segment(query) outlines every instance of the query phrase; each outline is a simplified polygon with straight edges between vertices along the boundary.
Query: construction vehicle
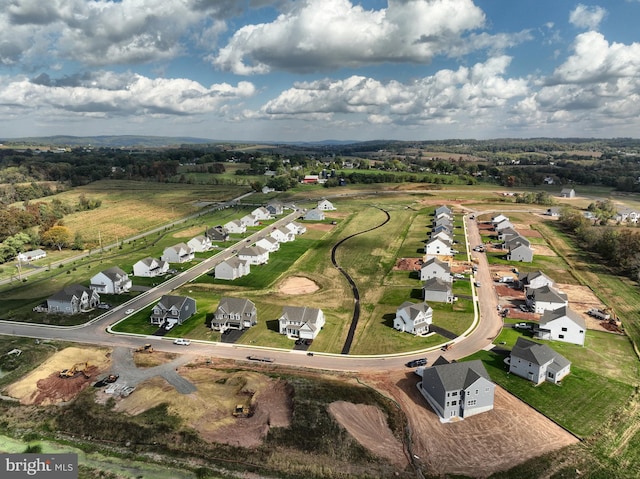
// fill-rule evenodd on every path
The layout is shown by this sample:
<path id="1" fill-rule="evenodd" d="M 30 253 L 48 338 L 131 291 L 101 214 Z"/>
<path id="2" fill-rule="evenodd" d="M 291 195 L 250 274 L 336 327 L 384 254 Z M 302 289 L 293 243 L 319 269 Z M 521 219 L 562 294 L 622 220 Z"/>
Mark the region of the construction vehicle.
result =
<path id="1" fill-rule="evenodd" d="M 262 362 L 266 362 L 270 363 L 276 361 L 272 358 L 268 357 L 255 356 L 251 355 L 252 356 L 247 356 L 248 361 L 249 360 Z"/>
<path id="2" fill-rule="evenodd" d="M 71 368 L 62 370 L 59 374 L 59 378 L 72 378 L 79 374 L 85 375 L 85 379 L 91 377 L 85 372 L 88 367 L 88 362 L 81 362 L 73 365 Z"/>
<path id="3" fill-rule="evenodd" d="M 135 351 L 135 352 L 139 352 L 152 353 L 154 350 L 151 344 L 146 344 L 142 346 L 137 348 Z"/>
<path id="4" fill-rule="evenodd" d="M 235 417 L 245 418 L 250 416 L 250 408 L 241 404 L 237 404 L 232 414 Z"/>
<path id="5" fill-rule="evenodd" d="M 116 382 L 119 377 L 119 375 L 115 374 L 109 374 L 108 376 L 96 382 L 94 385 L 95 388 L 103 387 L 108 384 L 110 384 Z"/>
<path id="6" fill-rule="evenodd" d="M 587 314 L 597 319 L 604 320 L 609 320 L 612 316 L 605 311 L 606 310 L 601 310 L 597 308 L 592 308 L 587 311 Z"/>

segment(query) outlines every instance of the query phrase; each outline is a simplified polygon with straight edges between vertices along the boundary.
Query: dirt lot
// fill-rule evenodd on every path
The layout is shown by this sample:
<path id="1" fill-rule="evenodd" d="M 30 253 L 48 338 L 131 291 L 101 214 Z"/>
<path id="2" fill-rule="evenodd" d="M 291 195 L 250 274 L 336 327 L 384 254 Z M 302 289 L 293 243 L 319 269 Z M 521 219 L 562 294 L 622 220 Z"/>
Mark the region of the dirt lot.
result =
<path id="1" fill-rule="evenodd" d="M 336 226 L 333 226 L 333 225 L 325 223 L 305 223 L 305 227 L 309 230 L 313 230 L 324 231 L 324 232 L 329 231 Z"/>
<path id="2" fill-rule="evenodd" d="M 291 276 L 282 281 L 278 287 L 278 291 L 281 293 L 291 295 L 308 294 L 317 291 L 320 287 L 313 281 L 305 277 L 297 276 Z"/>
<path id="3" fill-rule="evenodd" d="M 416 388 L 419 378 L 412 373 L 397 372 L 389 374 L 372 375 L 366 378 L 371 385 L 386 392 L 399 402 L 409 418 L 414 440 L 412 452 L 420 457 L 426 473 L 433 475 L 462 474 L 472 477 L 486 477 L 495 472 L 508 469 L 526 460 L 577 442 L 576 438 L 501 388 L 496 387 L 494 410 L 454 423 L 442 424 Z"/>
<path id="4" fill-rule="evenodd" d="M 408 271 L 418 271 L 421 269 L 423 262 L 422 258 L 399 258 L 396 262 L 395 267 L 394 265 L 393 270 Z"/>
<path id="5" fill-rule="evenodd" d="M 599 300 L 588 286 L 583 286 L 568 284 L 557 284 L 558 289 L 567 294 L 570 307 L 584 318 L 588 329 L 598 330 L 603 331 L 616 332 L 616 328 L 611 328 L 606 322 L 600 321 L 585 313 L 592 308 L 604 309 L 605 305 Z"/>

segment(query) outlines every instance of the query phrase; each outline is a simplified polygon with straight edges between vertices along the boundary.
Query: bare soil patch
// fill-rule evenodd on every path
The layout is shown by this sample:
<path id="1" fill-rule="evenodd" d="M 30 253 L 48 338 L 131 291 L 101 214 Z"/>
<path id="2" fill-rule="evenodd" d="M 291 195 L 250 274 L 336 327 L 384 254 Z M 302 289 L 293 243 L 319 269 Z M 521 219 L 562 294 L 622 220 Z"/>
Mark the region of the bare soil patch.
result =
<path id="1" fill-rule="evenodd" d="M 58 352 L 22 379 L 12 384 L 5 389 L 6 395 L 19 399 L 22 404 L 31 404 L 46 405 L 69 401 L 74 398 L 77 394 L 94 381 L 96 376 L 101 372 L 109 368 L 110 362 L 110 351 L 106 349 L 70 347 Z M 85 371 L 86 375 L 80 373 L 72 378 L 59 378 L 59 373 L 64 369 L 72 368 L 75 364 L 86 362 L 88 366 Z"/>
<path id="2" fill-rule="evenodd" d="M 553 257 L 557 256 L 556 252 L 555 252 L 549 247 L 545 245 L 536 244 L 532 244 L 531 247 L 534 253 L 534 255 L 547 256 L 553 256 Z"/>
<path id="3" fill-rule="evenodd" d="M 310 224 L 305 224 L 305 227 L 309 230 L 315 230 L 322 231 L 324 232 L 329 231 L 335 227 L 336 226 L 326 223 L 308 223 Z"/>
<path id="4" fill-rule="evenodd" d="M 524 237 L 530 237 L 541 238 L 542 234 L 538 231 L 537 230 L 529 229 L 524 225 L 514 225 L 519 234 Z"/>
<path id="5" fill-rule="evenodd" d="M 605 305 L 601 302 L 589 287 L 585 286 L 569 284 L 558 284 L 558 288 L 568 295 L 570 308 L 582 316 L 585 321 L 588 329 L 611 332 L 619 332 L 615 325 L 610 325 L 605 321 L 601 321 L 589 316 L 586 312 L 592 308 L 604 309 Z"/>
<path id="6" fill-rule="evenodd" d="M 157 351 L 153 351 L 152 353 L 142 351 L 140 352 L 134 352 L 133 357 L 136 367 L 141 368 L 149 368 L 165 364 L 172 361 L 178 357 L 178 355 L 174 353 L 170 353 Z"/>
<path id="7" fill-rule="evenodd" d="M 416 388 L 419 378 L 411 373 L 397 372 L 368 376 L 368 381 L 380 390 L 385 391 L 401 404 L 409 419 L 412 432 L 413 447 L 412 452 L 420 457 L 427 474 L 438 476 L 458 474 L 474 477 L 487 477 L 496 472 L 508 469 L 527 460 L 578 442 L 578 439 L 501 388 L 496 386 L 494 410 L 454 423 L 443 425 Z"/>
<path id="8" fill-rule="evenodd" d="M 292 276 L 285 279 L 278 287 L 278 291 L 283 294 L 293 295 L 308 294 L 319 290 L 318 284 L 308 278 L 299 276 Z"/>
<path id="9" fill-rule="evenodd" d="M 410 271 L 416 271 L 420 270 L 423 263 L 422 258 L 399 258 L 396 262 L 395 267 L 394 265 L 393 270 Z"/>
<path id="10" fill-rule="evenodd" d="M 402 469 L 409 464 L 402 444 L 393 434 L 387 424 L 386 416 L 378 407 L 370 405 L 356 404 L 343 401 L 337 401 L 329 404 L 329 412 L 361 445 L 376 455 L 382 457 Z"/>

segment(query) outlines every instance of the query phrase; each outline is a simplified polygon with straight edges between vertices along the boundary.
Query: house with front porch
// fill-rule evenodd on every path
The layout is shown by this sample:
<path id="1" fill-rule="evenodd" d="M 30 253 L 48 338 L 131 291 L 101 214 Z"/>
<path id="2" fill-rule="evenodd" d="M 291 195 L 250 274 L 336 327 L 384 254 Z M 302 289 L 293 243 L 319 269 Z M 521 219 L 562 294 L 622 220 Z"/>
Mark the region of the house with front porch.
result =
<path id="1" fill-rule="evenodd" d="M 244 247 L 238 251 L 238 258 L 241 260 L 246 262 L 251 265 L 256 265 L 267 264 L 269 257 L 269 252 L 265 249 L 259 246 L 248 246 Z"/>
<path id="2" fill-rule="evenodd" d="M 493 409 L 494 403 L 495 385 L 491 380 L 481 360 L 450 362 L 441 357 L 434 366 L 424 368 L 422 372 L 422 380 L 417 384 L 417 388 L 443 423 L 461 420 Z"/>
<path id="3" fill-rule="evenodd" d="M 325 317 L 323 311 L 317 308 L 290 306 L 285 306 L 279 320 L 279 328 L 280 334 L 284 334 L 291 338 L 298 339 L 315 339 L 325 323 Z"/>
<path id="4" fill-rule="evenodd" d="M 425 302 L 419 303 L 413 303 L 407 300 L 397 309 L 393 328 L 399 331 L 417 335 L 425 334 L 429 332 L 429 327 L 432 323 L 433 311 L 431 307 Z"/>
<path id="5" fill-rule="evenodd" d="M 237 257 L 233 256 L 215 266 L 214 271 L 214 276 L 216 279 L 229 280 L 233 280 L 250 274 L 250 264 L 246 261 L 241 260 Z"/>
<path id="6" fill-rule="evenodd" d="M 526 379 L 538 385 L 546 381 L 557 384 L 570 373 L 571 362 L 561 355 L 546 345 L 535 342 L 523 337 L 518 337 L 516 343 L 513 347 L 510 355 L 509 364 L 509 372 Z"/>
<path id="7" fill-rule="evenodd" d="M 211 329 L 223 332 L 228 329 L 241 330 L 257 325 L 257 310 L 255 304 L 248 299 L 223 296 L 220 301 L 214 313 L 211 323 Z"/>
<path id="8" fill-rule="evenodd" d="M 196 301 L 192 298 L 185 296 L 163 295 L 156 305 L 153 308 L 150 317 L 150 324 L 168 329 L 181 324 L 196 313 Z"/>
<path id="9" fill-rule="evenodd" d="M 545 310 L 539 322 L 534 329 L 534 334 L 536 338 L 548 340 L 554 340 L 566 342 L 583 346 L 585 341 L 585 334 L 587 329 L 585 320 L 582 316 L 565 305 L 559 308 L 552 310 Z"/>
<path id="10" fill-rule="evenodd" d="M 47 310 L 48 313 L 68 314 L 76 314 L 89 311 L 97 307 L 100 301 L 100 297 L 97 292 L 85 286 L 78 284 L 72 284 L 65 287 L 50 297 L 46 300 Z"/>
<path id="11" fill-rule="evenodd" d="M 187 241 L 187 246 L 193 249 L 194 252 L 204 252 L 209 251 L 212 247 L 212 240 L 207 236 L 203 235 L 199 235 Z"/>
<path id="12" fill-rule="evenodd" d="M 169 263 L 165 261 L 156 259 L 151 257 L 147 257 L 137 262 L 133 266 L 133 275 L 140 277 L 157 277 L 166 274 L 169 268 Z"/>
<path id="13" fill-rule="evenodd" d="M 90 281 L 90 288 L 95 291 L 101 294 L 120 294 L 128 292 L 132 286 L 132 282 L 127 273 L 117 266 L 102 271 L 93 276 Z"/>
<path id="14" fill-rule="evenodd" d="M 170 247 L 165 248 L 162 256 L 160 260 L 170 263 L 183 263 L 191 261 L 194 259 L 194 249 L 183 242 L 178 244 Z"/>

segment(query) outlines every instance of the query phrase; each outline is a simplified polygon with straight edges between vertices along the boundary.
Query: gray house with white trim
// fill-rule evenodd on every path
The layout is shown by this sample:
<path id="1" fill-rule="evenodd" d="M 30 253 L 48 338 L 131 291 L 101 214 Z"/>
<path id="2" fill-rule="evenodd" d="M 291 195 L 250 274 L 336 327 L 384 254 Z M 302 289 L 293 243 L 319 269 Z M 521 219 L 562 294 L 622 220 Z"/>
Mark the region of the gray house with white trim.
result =
<path id="1" fill-rule="evenodd" d="M 325 317 L 323 311 L 317 308 L 290 306 L 284 306 L 282 314 L 279 319 L 279 328 L 280 334 L 284 334 L 291 338 L 310 339 L 314 339 L 325 324 Z"/>
<path id="2" fill-rule="evenodd" d="M 426 301 L 440 302 L 447 303 L 453 302 L 452 286 L 451 282 L 442 281 L 440 278 L 432 278 L 424 282 L 423 289 L 423 299 Z"/>
<path id="3" fill-rule="evenodd" d="M 429 333 L 429 327 L 432 322 L 433 310 L 426 302 L 418 303 L 413 303 L 407 300 L 397 309 L 394 321 L 394 329 L 403 332 L 411 333 L 417 335 Z"/>
<path id="4" fill-rule="evenodd" d="M 227 297 L 225 296 L 221 298 L 211 322 L 211 329 L 223 332 L 228 329 L 242 330 L 257 325 L 257 310 L 255 305 L 252 301 L 242 298 Z"/>
<path id="5" fill-rule="evenodd" d="M 551 382 L 557 384 L 567 375 L 570 373 L 571 362 L 561 355 L 546 345 L 538 343 L 522 337 L 518 337 L 517 341 L 512 349 L 509 361 L 509 373 L 513 373 L 530 381 L 537 385 L 545 381 Z"/>
<path id="6" fill-rule="evenodd" d="M 132 286 L 132 282 L 128 275 L 120 268 L 116 266 L 116 267 L 109 268 L 95 275 L 91 279 L 90 288 L 98 293 L 109 294 L 119 294 L 128 292 Z"/>
<path id="7" fill-rule="evenodd" d="M 197 312 L 196 307 L 196 303 L 194 299 L 186 296 L 163 295 L 156 305 L 153 307 L 150 318 L 151 324 L 169 329 L 177 324 L 181 324 L 187 319 L 192 316 Z"/>

